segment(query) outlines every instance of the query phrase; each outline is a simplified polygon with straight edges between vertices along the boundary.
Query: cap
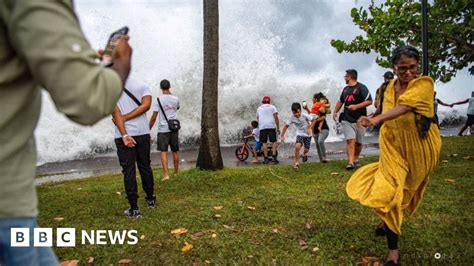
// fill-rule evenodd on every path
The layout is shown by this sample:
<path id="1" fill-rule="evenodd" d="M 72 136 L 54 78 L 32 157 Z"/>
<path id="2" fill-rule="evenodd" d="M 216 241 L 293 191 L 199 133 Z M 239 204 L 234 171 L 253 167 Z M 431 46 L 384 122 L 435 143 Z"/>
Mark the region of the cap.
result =
<path id="1" fill-rule="evenodd" d="M 271 98 L 268 96 L 264 96 L 262 100 L 262 103 L 270 103 L 271 102 Z"/>
<path id="2" fill-rule="evenodd" d="M 388 71 L 384 73 L 383 77 L 388 79 L 392 79 L 394 78 L 394 74 L 390 71 Z"/>

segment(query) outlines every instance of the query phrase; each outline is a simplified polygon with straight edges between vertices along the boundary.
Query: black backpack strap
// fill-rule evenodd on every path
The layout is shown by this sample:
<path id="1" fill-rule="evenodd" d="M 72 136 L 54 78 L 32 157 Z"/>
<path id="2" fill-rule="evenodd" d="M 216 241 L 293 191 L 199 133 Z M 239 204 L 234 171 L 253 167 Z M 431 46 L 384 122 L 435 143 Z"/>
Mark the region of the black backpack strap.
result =
<path id="1" fill-rule="evenodd" d="M 157 100 L 161 110 L 167 122 L 169 123 L 168 119 L 166 115 L 166 113 L 165 113 L 160 101 L 159 97 L 157 97 Z"/>
<path id="2" fill-rule="evenodd" d="M 123 91 L 136 103 L 139 107 L 141 104 L 141 103 L 130 91 L 125 88 L 123 88 Z"/>

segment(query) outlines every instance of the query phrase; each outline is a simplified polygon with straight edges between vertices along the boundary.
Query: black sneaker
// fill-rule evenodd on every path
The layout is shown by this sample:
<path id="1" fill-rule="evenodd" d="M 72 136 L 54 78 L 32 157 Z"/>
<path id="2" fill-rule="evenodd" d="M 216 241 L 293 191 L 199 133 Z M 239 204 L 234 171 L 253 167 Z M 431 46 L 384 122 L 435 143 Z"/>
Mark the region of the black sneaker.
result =
<path id="1" fill-rule="evenodd" d="M 269 162 L 270 162 L 268 158 L 266 158 L 268 157 L 264 158 L 263 164 L 269 164 Z"/>
<path id="2" fill-rule="evenodd" d="M 346 170 L 354 170 L 356 168 L 355 165 L 351 164 L 347 164 L 346 166 Z"/>
<path id="3" fill-rule="evenodd" d="M 155 205 L 156 197 L 154 197 L 150 199 L 146 199 L 147 207 L 151 209 L 155 208 Z"/>
<path id="4" fill-rule="evenodd" d="M 141 217 L 141 213 L 139 209 L 134 209 L 130 208 L 124 211 L 124 215 L 130 218 L 137 218 Z"/>
<path id="5" fill-rule="evenodd" d="M 355 159 L 354 164 L 356 167 L 360 167 L 361 165 L 361 161 L 360 160 L 356 160 Z"/>
<path id="6" fill-rule="evenodd" d="M 273 157 L 272 163 L 274 164 L 278 164 L 279 162 L 277 158 L 275 157 Z"/>
<path id="7" fill-rule="evenodd" d="M 303 162 L 307 162 L 308 160 L 308 156 L 307 155 L 303 155 L 302 160 Z"/>

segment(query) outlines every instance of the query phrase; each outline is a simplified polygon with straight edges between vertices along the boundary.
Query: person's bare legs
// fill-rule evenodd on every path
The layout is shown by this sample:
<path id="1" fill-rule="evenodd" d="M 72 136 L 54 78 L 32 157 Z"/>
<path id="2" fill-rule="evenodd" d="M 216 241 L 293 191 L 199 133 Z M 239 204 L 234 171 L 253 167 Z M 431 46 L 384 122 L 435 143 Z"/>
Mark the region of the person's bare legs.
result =
<path id="1" fill-rule="evenodd" d="M 467 122 L 461 129 L 458 134 L 458 136 L 462 136 L 464 132 L 468 127 Z"/>
<path id="2" fill-rule="evenodd" d="M 296 169 L 299 165 L 299 157 L 300 155 L 301 143 L 296 143 L 295 146 L 295 159 L 294 166 Z"/>
<path id="3" fill-rule="evenodd" d="M 174 176 L 177 176 L 179 172 L 179 153 L 177 152 L 173 152 L 172 155 L 173 155 L 174 171 Z"/>
<path id="4" fill-rule="evenodd" d="M 273 142 L 272 145 L 272 153 L 274 154 L 272 154 L 274 158 L 276 157 L 277 153 L 278 144 L 277 142 Z"/>
<path id="5" fill-rule="evenodd" d="M 167 152 L 161 151 L 160 154 L 161 161 L 163 169 L 163 177 L 162 181 L 165 181 L 169 179 L 169 175 L 168 164 Z"/>
<path id="6" fill-rule="evenodd" d="M 266 143 L 263 143 L 263 147 L 264 157 L 267 158 L 268 158 L 268 143 L 264 142 Z"/>
<path id="7" fill-rule="evenodd" d="M 363 145 L 361 143 L 355 142 L 354 160 L 355 161 L 359 159 L 360 154 L 362 150 Z"/>
<path id="8" fill-rule="evenodd" d="M 254 151 L 252 151 L 252 154 L 254 158 L 252 161 L 252 163 L 256 163 L 259 162 L 258 159 L 257 153 L 254 149 Z"/>
<path id="9" fill-rule="evenodd" d="M 350 139 L 346 141 L 346 146 L 348 158 L 349 164 L 354 164 L 355 145 L 355 139 Z"/>

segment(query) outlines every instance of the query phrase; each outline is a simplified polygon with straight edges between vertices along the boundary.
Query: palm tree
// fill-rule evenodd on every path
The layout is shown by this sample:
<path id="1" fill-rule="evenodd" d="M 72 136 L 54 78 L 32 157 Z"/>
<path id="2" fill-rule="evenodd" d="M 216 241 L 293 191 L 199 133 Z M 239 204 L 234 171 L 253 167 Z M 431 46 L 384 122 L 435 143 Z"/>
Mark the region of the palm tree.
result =
<path id="1" fill-rule="evenodd" d="M 223 163 L 220 148 L 218 121 L 218 66 L 219 44 L 219 21 L 218 0 L 203 0 L 204 17 L 204 62 L 202 100 L 201 132 L 199 152 L 196 166 L 201 169 L 208 170 L 218 170 L 223 169 Z"/>

